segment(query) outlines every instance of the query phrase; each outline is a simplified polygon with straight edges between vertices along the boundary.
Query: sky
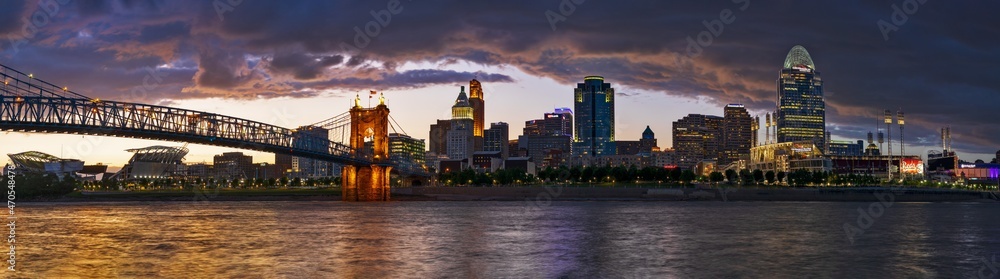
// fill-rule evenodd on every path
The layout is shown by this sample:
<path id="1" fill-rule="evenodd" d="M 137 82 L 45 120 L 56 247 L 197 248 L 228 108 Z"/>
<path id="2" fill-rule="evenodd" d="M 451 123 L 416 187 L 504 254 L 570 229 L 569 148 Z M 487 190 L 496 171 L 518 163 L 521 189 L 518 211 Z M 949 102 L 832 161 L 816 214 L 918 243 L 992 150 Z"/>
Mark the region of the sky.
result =
<path id="1" fill-rule="evenodd" d="M 0 11 L 0 63 L 90 97 L 110 100 L 156 104 L 213 112 L 292 128 L 313 123 L 346 111 L 356 94 L 377 90 L 384 93 L 392 115 L 407 134 L 426 140 L 430 123 L 450 117 L 449 109 L 462 86 L 474 77 L 483 82 L 487 122 L 509 122 L 515 139 L 525 122 L 559 107 L 572 107 L 572 89 L 588 75 L 600 75 L 616 89 L 616 133 L 618 140 L 637 140 L 647 125 L 656 133 L 660 147 L 671 147 L 670 123 L 690 113 L 721 115 L 724 104 L 743 103 L 754 114 L 762 114 L 775 108 L 777 76 L 788 50 L 798 44 L 807 48 L 824 80 L 828 128 L 838 140 L 863 140 L 886 108 L 906 112 L 906 152 L 913 155 L 940 148 L 939 129 L 950 125 L 955 149 L 964 160 L 991 159 L 1000 147 L 1000 125 L 995 125 L 1000 97 L 1000 18 L 992 13 L 1000 8 L 999 1 L 784 1 L 780 0 L 650 1 L 567 0 L 563 1 L 265 1 L 243 0 L 187 1 L 90 1 L 46 0 L 7 3 Z M 123 150 L 155 145 L 180 146 L 184 143 L 88 136 L 5 132 L 0 135 L 0 154 L 34 150 L 69 158 L 120 166 L 132 155 Z M 254 156 L 255 161 L 273 161 L 273 154 L 191 144 L 187 162 L 210 162 L 220 152 L 241 151 Z"/>

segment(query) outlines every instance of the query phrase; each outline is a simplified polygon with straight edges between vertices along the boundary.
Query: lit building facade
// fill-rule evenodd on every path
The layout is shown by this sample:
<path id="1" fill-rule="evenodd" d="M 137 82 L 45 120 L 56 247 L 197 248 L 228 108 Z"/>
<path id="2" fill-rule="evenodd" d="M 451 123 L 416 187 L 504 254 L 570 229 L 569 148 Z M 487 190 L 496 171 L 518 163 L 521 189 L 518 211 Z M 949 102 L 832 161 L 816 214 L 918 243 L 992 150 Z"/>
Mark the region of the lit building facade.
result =
<path id="1" fill-rule="evenodd" d="M 186 171 L 182 161 L 189 151 L 186 147 L 150 146 L 150 147 L 131 149 L 125 150 L 134 153 L 125 166 L 117 173 L 112 177 L 121 180 L 144 179 L 155 179 L 182 176 L 185 174 L 179 172 Z"/>
<path id="2" fill-rule="evenodd" d="M 14 154 L 7 154 L 13 164 L 22 172 L 51 173 L 56 174 L 60 179 L 66 174 L 74 175 L 78 172 L 84 169 L 84 162 L 76 159 L 63 159 L 49 154 L 36 151 L 30 151 Z"/>
<path id="3" fill-rule="evenodd" d="M 750 149 L 753 145 L 754 138 L 753 119 L 742 104 L 729 104 L 724 108 L 724 112 L 721 135 L 722 135 L 721 148 L 721 153 L 717 161 L 719 167 L 725 168 L 730 164 L 749 157 Z"/>
<path id="4" fill-rule="evenodd" d="M 778 172 L 788 172 L 795 169 L 806 169 L 812 171 L 830 171 L 832 167 L 830 160 L 822 156 L 822 152 L 810 141 L 802 141 L 798 142 L 783 142 L 771 144 L 766 144 L 751 148 L 750 162 L 749 168 L 753 170 L 771 171 Z"/>
<path id="5" fill-rule="evenodd" d="M 615 142 L 615 119 L 614 90 L 609 83 L 605 83 L 602 76 L 589 76 L 584 78 L 584 83 L 578 83 L 577 87 L 574 92 L 575 127 L 572 142 L 572 155 L 577 156 L 593 157 L 616 154 Z"/>
<path id="6" fill-rule="evenodd" d="M 555 151 L 560 154 L 569 152 L 571 144 L 571 140 L 569 136 L 561 135 L 537 135 L 529 136 L 521 135 L 518 140 L 518 149 L 526 151 L 527 157 L 531 158 L 536 164 L 540 164 L 544 163 L 546 158 L 550 156 Z M 555 161 L 549 160 L 551 165 L 542 165 L 542 167 L 555 167 L 564 163 L 560 160 Z"/>
<path id="7" fill-rule="evenodd" d="M 252 178 L 255 170 L 254 168 L 252 156 L 245 155 L 241 152 L 228 152 L 213 156 L 213 168 L 216 173 L 217 177 L 230 179 L 237 178 Z"/>
<path id="8" fill-rule="evenodd" d="M 720 142 L 722 135 L 720 128 L 723 122 L 724 117 L 696 114 L 691 114 L 673 123 L 672 135 L 673 137 L 673 148 L 675 152 L 674 163 L 683 170 L 692 170 L 700 162 L 704 160 L 717 160 L 720 153 Z"/>
<path id="9" fill-rule="evenodd" d="M 828 143 L 828 149 L 826 154 L 830 155 L 851 156 L 862 156 L 866 153 L 864 148 L 865 146 L 863 140 L 859 140 L 855 142 L 848 141 L 830 140 Z"/>
<path id="10" fill-rule="evenodd" d="M 459 94 L 452 108 L 452 118 L 449 131 L 447 133 L 447 154 L 450 159 L 454 160 L 471 159 L 474 152 L 474 128 L 473 109 L 466 94 L 463 85 Z"/>
<path id="11" fill-rule="evenodd" d="M 819 147 L 825 147 L 826 136 L 825 119 L 825 104 L 823 90 L 823 82 L 809 54 L 804 47 L 797 45 L 791 49 L 787 55 L 777 83 L 777 108 L 776 112 L 777 132 L 777 142 L 811 141 Z"/>
<path id="12" fill-rule="evenodd" d="M 416 139 L 406 135 L 391 132 L 388 136 L 388 140 L 390 161 L 398 168 L 407 169 L 420 169 L 424 167 L 426 162 L 425 143 L 423 139 Z"/>
<path id="13" fill-rule="evenodd" d="M 282 170 L 287 176 L 292 177 L 310 178 L 315 177 L 332 177 L 340 175 L 341 167 L 339 164 L 333 163 L 326 161 L 300 157 L 290 156 L 291 168 Z M 297 128 L 293 134 L 295 138 L 292 146 L 313 151 L 322 152 L 327 153 L 329 148 L 325 141 L 310 139 L 327 139 L 329 136 L 329 130 L 321 127 L 313 126 L 302 126 Z M 276 154 L 276 164 L 279 160 L 278 157 L 285 157 L 289 155 L 280 155 Z M 286 159 L 282 158 L 280 162 L 284 163 Z"/>
<path id="14" fill-rule="evenodd" d="M 956 169 L 957 177 L 969 183 L 989 183 L 992 185 L 997 185 L 998 179 L 1000 179 L 1000 164 L 980 163 L 976 163 L 974 164 L 960 164 L 958 169 Z"/>
<path id="15" fill-rule="evenodd" d="M 471 105 L 473 114 L 473 126 L 474 148 L 475 151 L 480 151 L 483 149 L 484 141 L 484 125 L 485 109 L 484 94 L 481 83 L 475 79 L 470 80 L 469 103 Z"/>
<path id="16" fill-rule="evenodd" d="M 537 135 L 547 135 L 568 136 L 572 136 L 573 132 L 573 116 L 571 110 L 567 108 L 560 108 L 551 113 L 545 113 L 542 119 L 538 119 L 526 121 L 522 134 L 530 136 Z"/>
<path id="17" fill-rule="evenodd" d="M 672 149 L 668 149 L 660 151 L 653 153 L 654 161 L 653 167 L 676 168 L 675 159 L 676 152 Z"/>
<path id="18" fill-rule="evenodd" d="M 472 161 L 472 165 L 475 170 L 481 172 L 494 172 L 498 169 L 502 167 L 504 159 L 501 156 L 501 152 L 497 151 L 478 151 L 474 153 Z"/>
<path id="19" fill-rule="evenodd" d="M 508 155 L 509 126 L 508 123 L 502 122 L 490 123 L 490 128 L 484 131 L 484 142 L 483 151 L 497 151 L 501 152 L 501 156 L 505 159 Z"/>

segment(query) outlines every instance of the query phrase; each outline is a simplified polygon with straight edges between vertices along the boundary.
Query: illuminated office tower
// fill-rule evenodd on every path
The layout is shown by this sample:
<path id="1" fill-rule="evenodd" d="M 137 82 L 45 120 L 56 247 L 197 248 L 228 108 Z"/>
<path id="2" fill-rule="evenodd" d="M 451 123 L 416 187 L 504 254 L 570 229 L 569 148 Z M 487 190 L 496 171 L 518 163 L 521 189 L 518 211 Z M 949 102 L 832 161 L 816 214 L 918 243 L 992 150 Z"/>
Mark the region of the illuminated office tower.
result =
<path id="1" fill-rule="evenodd" d="M 614 91 L 610 83 L 605 83 L 602 76 L 586 76 L 583 83 L 579 83 L 574 92 L 575 127 L 572 140 L 572 152 L 573 156 L 590 157 L 616 155 L 615 136 L 615 120 Z"/>
<path id="2" fill-rule="evenodd" d="M 470 81 L 469 102 L 473 111 L 473 126 L 474 148 L 475 151 L 482 151 L 484 142 L 483 140 L 485 125 L 484 121 L 485 111 L 484 93 L 481 84 L 478 80 L 474 79 Z"/>
<path id="3" fill-rule="evenodd" d="M 809 54 L 804 47 L 796 45 L 788 53 L 777 83 L 777 110 L 776 114 L 777 130 L 777 142 L 811 141 L 819 148 L 825 147 L 825 136 L 826 132 L 825 125 L 825 103 L 822 88 L 823 84 L 820 73 L 816 69 L 815 65 Z"/>

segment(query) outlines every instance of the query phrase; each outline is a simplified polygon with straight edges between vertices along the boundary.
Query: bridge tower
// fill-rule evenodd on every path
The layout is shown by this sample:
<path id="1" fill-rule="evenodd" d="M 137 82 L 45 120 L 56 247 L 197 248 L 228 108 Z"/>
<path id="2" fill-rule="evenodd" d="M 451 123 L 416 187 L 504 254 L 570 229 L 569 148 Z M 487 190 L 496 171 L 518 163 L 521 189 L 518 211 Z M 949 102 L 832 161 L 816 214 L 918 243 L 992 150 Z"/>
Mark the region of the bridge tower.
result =
<path id="1" fill-rule="evenodd" d="M 342 191 L 343 201 L 388 201 L 390 197 L 390 175 L 391 165 L 389 164 L 388 141 L 389 110 L 384 103 L 384 98 L 380 97 L 378 106 L 372 108 L 363 108 L 360 104 L 360 98 L 356 97 L 355 104 L 350 110 L 351 123 L 350 136 L 350 147 L 352 155 L 372 162 L 372 165 L 345 165 L 342 169 Z M 371 141 L 370 147 L 365 144 L 367 138 Z"/>

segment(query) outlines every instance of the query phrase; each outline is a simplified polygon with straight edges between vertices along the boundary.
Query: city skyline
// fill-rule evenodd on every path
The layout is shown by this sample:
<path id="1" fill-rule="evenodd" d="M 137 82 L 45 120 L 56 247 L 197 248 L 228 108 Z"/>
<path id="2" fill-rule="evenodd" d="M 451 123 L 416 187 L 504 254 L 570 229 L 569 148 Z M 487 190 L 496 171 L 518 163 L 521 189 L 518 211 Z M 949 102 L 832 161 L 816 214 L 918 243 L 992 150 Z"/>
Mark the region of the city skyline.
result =
<path id="1" fill-rule="evenodd" d="M 890 2 L 883 7 L 849 3 L 871 12 L 871 22 L 858 25 L 869 31 L 856 44 L 886 44 L 857 58 L 847 57 L 860 51 L 837 41 L 853 36 L 836 32 L 829 39 L 797 36 L 744 48 L 756 27 L 776 23 L 755 17 L 751 12 L 773 8 L 758 2 L 742 10 L 740 5 L 689 8 L 693 16 L 688 22 L 666 16 L 655 19 L 671 22 L 678 27 L 657 43 L 634 37 L 628 40 L 656 51 L 594 51 L 594 45 L 567 34 L 587 27 L 587 15 L 605 8 L 601 3 L 583 3 L 552 31 L 542 14 L 519 16 L 540 24 L 548 36 L 569 41 L 565 53 L 549 53 L 547 57 L 566 57 L 560 69 L 539 68 L 542 62 L 523 63 L 501 57 L 517 58 L 526 54 L 509 47 L 493 51 L 495 61 L 465 52 L 442 49 L 430 59 L 411 59 L 386 46 L 399 38 L 408 16 L 425 16 L 425 9 L 404 2 L 404 9 L 364 51 L 374 59 L 335 55 L 336 50 L 306 51 L 307 39 L 299 38 L 288 45 L 249 50 L 235 41 L 218 36 L 218 46 L 237 55 L 214 53 L 209 50 L 191 50 L 196 27 L 222 30 L 225 35 L 247 19 L 247 13 L 266 8 L 244 3 L 219 20 L 208 6 L 194 12 L 170 3 L 161 8 L 169 14 L 196 14 L 209 23 L 173 20 L 166 24 L 114 16 L 112 11 L 140 14 L 157 7 L 105 7 L 65 6 L 37 36 L 23 44 L 3 46 L 3 63 L 90 96 L 113 100 L 164 104 L 251 119 L 291 128 L 325 119 L 340 108 L 347 108 L 356 92 L 372 89 L 387 93 L 387 102 L 409 135 L 422 139 L 433 119 L 447 119 L 449 101 L 458 87 L 477 77 L 488 94 L 485 123 L 508 122 L 512 131 L 520 131 L 524 121 L 559 107 L 571 107 L 571 86 L 587 75 L 602 75 L 617 88 L 615 140 L 637 140 L 647 124 L 655 131 L 670 131 L 670 122 L 690 113 L 715 114 L 720 104 L 744 103 L 754 116 L 774 107 L 774 73 L 790 46 L 804 45 L 823 69 L 828 100 L 828 126 L 837 140 L 858 140 L 875 127 L 882 109 L 901 109 L 908 113 L 907 153 L 925 156 L 928 149 L 937 149 L 936 134 L 939 127 L 952 126 L 959 155 L 968 160 L 991 158 L 997 148 L 1000 131 L 983 116 L 990 102 L 962 102 L 971 109 L 956 110 L 944 99 L 932 105 L 911 102 L 913 92 L 924 94 L 935 84 L 943 86 L 938 95 L 959 90 L 971 98 L 988 98 L 997 89 L 988 76 L 978 80 L 936 74 L 947 67 L 899 67 L 907 63 L 876 63 L 922 55 L 930 56 L 943 46 L 908 46 L 929 23 L 910 23 L 893 32 L 885 42 L 874 21 L 891 16 Z M 157 145 L 180 146 L 184 143 L 77 136 L 6 133 L 0 141 L 4 154 L 36 150 L 56 155 L 119 166 L 131 156 L 125 149 Z M 686 37 L 697 38 L 706 28 L 701 21 L 713 24 L 723 8 L 737 12 L 736 20 L 694 57 L 686 57 Z M 859 90 L 870 77 L 862 67 L 891 68 L 884 94 L 870 94 Z M 996 69 L 995 57 L 988 56 L 982 61 L 969 61 L 970 51 L 957 56 L 961 69 L 987 68 L 971 72 L 973 76 Z M 69 33 L 71 15 L 90 14 L 93 23 L 135 22 L 138 29 L 90 24 Z M 233 149 L 192 145 L 187 162 L 210 161 L 210 157 Z M 352 41 L 351 27 L 372 21 L 370 14 L 364 13 L 330 33 L 338 40 Z M 283 80 L 268 92 L 252 90 L 248 82 L 258 80 L 260 74 Z M 661 78 L 627 74 L 647 67 L 633 59 L 650 58 Z M 942 12 L 921 9 L 911 22 L 942 22 Z M 141 34 L 170 34 L 164 42 L 136 36 L 111 36 L 135 31 Z M 273 161 L 271 154 L 243 151 L 258 161 Z M 573 59 L 571 53 L 597 55 L 591 59 Z M 98 71 L 87 71 L 80 65 L 101 65 Z M 670 147 L 671 138 L 660 138 L 660 147 Z M 143 94 L 133 94 L 145 90 L 144 82 L 157 85 Z M 944 38 L 961 39 L 965 33 L 957 32 Z M 112 47 L 122 42 L 132 45 L 133 49 Z M 702 71 L 682 71 L 684 63 Z M 14 7 L 13 11 L 33 11 L 32 7 Z M 383 10 L 373 4 L 360 10 Z M 348 80 L 335 75 L 370 78 Z M 532 35 L 540 31 L 510 30 Z M 558 11 L 558 4 L 540 9 Z M 20 30 L 5 30 L 11 38 Z M 79 51 L 94 55 L 73 57 Z M 220 92 L 229 83 L 233 91 Z M 398 48 L 423 48 L 404 44 Z M 614 62 L 603 65 L 599 57 Z M 237 97 L 232 99 L 214 99 L 219 96 Z M 651 122 L 644 113 L 654 113 Z M 928 57 L 930 63 L 943 58 Z M 309 86 L 326 89 L 308 91 Z M 911 52 L 892 53 L 901 48 Z M 834 7 L 830 13 L 844 12 Z M 557 75 L 555 70 L 571 70 Z M 715 77 L 714 82 L 698 82 Z M 619 64 L 621 68 L 601 66 Z M 591 34 L 606 34 L 601 29 Z M 911 92 L 913 86 L 925 87 Z M 513 13 L 502 9 L 496 13 Z"/>

